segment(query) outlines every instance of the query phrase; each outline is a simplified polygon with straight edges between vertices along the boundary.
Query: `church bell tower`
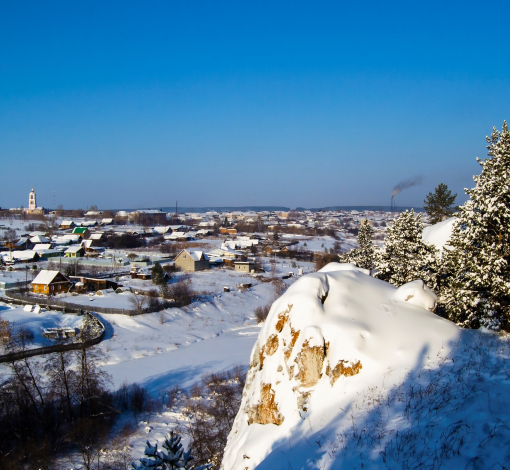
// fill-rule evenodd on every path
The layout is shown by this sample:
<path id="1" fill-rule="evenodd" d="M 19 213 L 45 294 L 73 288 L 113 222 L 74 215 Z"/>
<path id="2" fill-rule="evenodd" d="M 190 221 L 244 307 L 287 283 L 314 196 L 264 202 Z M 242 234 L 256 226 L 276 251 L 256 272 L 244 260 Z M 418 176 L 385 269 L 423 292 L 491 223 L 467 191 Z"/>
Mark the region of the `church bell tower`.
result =
<path id="1" fill-rule="evenodd" d="M 29 211 L 33 211 L 36 210 L 36 195 L 34 190 L 33 187 L 29 195 L 29 205 L 28 209 Z"/>

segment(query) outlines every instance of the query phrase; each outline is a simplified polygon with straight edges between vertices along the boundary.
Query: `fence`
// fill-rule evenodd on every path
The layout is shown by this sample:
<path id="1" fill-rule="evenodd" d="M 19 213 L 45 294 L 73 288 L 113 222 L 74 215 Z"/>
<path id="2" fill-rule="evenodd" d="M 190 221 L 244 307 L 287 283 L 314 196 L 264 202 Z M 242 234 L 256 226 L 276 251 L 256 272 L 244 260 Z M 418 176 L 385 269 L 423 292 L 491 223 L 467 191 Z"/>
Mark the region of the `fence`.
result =
<path id="1" fill-rule="evenodd" d="M 77 304 L 51 298 L 38 297 L 26 295 L 10 291 L 5 293 L 8 299 L 14 299 L 31 304 L 43 305 L 55 310 L 61 310 L 67 313 L 79 313 L 91 307 L 89 305 Z M 142 314 L 161 311 L 166 308 L 180 306 L 180 303 L 175 302 L 170 305 L 167 303 L 161 303 L 159 306 L 151 308 L 144 308 L 140 311 L 138 310 L 111 308 L 108 307 L 94 306 L 93 311 L 98 313 L 107 314 L 120 314 L 130 316 L 134 316 Z"/>
<path id="2" fill-rule="evenodd" d="M 104 339 L 105 333 L 105 328 L 102 322 L 95 316 L 88 311 L 86 315 L 90 315 L 100 328 L 101 333 L 95 337 L 85 341 L 77 343 L 60 344 L 38 348 L 31 349 L 0 355 L 0 363 L 9 362 L 35 356 L 57 352 L 82 349 L 92 346 L 99 343 Z"/>

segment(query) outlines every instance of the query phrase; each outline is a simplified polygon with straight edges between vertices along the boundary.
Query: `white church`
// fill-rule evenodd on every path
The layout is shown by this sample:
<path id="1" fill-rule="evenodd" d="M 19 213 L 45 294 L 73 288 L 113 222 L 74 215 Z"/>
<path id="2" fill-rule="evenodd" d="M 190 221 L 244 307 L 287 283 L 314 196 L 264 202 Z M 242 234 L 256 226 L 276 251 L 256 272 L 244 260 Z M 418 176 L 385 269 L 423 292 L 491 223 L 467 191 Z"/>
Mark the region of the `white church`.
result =
<path id="1" fill-rule="evenodd" d="M 25 213 L 30 214 L 43 214 L 44 212 L 44 208 L 42 207 L 37 207 L 36 200 L 36 194 L 33 188 L 33 186 L 29 194 L 29 202 L 28 209 L 24 210 Z"/>

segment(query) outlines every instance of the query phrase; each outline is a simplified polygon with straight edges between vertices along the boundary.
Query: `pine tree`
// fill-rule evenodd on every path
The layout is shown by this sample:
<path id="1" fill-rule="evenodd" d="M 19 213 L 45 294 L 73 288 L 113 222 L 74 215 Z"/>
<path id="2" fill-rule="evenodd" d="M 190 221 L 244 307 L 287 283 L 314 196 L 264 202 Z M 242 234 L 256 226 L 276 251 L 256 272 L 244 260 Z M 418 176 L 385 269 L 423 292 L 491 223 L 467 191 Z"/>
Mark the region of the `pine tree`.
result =
<path id="1" fill-rule="evenodd" d="M 373 242 L 373 236 L 374 230 L 366 218 L 361 222 L 357 239 L 359 247 L 351 250 L 347 253 L 340 256 L 342 262 L 352 263 L 361 268 L 370 270 L 371 272 L 375 266 L 376 247 Z"/>
<path id="2" fill-rule="evenodd" d="M 454 210 L 452 206 L 454 205 L 457 194 L 452 195 L 446 184 L 440 183 L 435 189 L 434 193 L 429 192 L 424 201 L 424 208 L 427 214 L 429 215 L 431 224 L 435 224 L 444 220 L 450 217 L 454 214 Z"/>
<path id="3" fill-rule="evenodd" d="M 398 287 L 413 280 L 421 279 L 433 290 L 436 286 L 436 265 L 437 261 L 436 248 L 422 241 L 423 225 L 420 214 L 415 215 L 414 210 L 403 212 L 394 219 L 392 227 L 388 229 L 383 249 L 379 251 L 375 261 L 376 277 L 391 283 Z"/>
<path id="4" fill-rule="evenodd" d="M 482 168 L 481 174 L 473 177 L 476 185 L 473 189 L 465 191 L 471 198 L 459 208 L 458 221 L 455 226 L 449 244 L 452 248 L 444 253 L 445 262 L 446 288 L 442 290 L 440 297 L 449 318 L 463 326 L 474 328 L 484 326 L 492 329 L 509 328 L 510 310 L 510 135 L 506 121 L 501 132 L 494 128 L 491 137 L 487 137 L 489 158 L 484 160 L 477 159 Z"/>
<path id="5" fill-rule="evenodd" d="M 148 458 L 140 458 L 140 465 L 132 463 L 134 470 L 144 470 L 148 469 L 157 470 L 192 469 L 191 460 L 193 460 L 191 453 L 191 449 L 185 452 L 180 441 L 181 437 L 175 434 L 172 430 L 166 437 L 162 446 L 167 452 L 158 451 L 157 442 L 153 447 L 148 440 L 144 453 Z M 203 465 L 194 470 L 205 470 L 211 467 L 211 465 Z"/>
<path id="6" fill-rule="evenodd" d="M 160 264 L 160 263 L 156 262 L 155 263 L 152 269 L 151 268 L 151 273 L 152 283 L 158 286 L 163 286 L 161 285 L 166 284 L 165 278 L 164 277 L 165 273 L 163 269 Z"/>

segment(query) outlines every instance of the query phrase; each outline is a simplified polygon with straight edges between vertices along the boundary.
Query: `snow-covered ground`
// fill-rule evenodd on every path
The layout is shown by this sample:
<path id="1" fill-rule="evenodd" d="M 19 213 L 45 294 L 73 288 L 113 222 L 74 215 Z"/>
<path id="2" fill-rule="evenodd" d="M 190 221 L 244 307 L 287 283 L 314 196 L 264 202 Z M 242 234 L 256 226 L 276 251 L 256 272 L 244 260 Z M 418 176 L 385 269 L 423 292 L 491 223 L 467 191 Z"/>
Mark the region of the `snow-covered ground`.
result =
<path id="1" fill-rule="evenodd" d="M 440 251 L 447 244 L 451 236 L 453 228 L 456 218 L 452 217 L 445 220 L 434 225 L 429 226 L 424 228 L 422 238 L 425 242 L 435 245 Z"/>
<path id="2" fill-rule="evenodd" d="M 29 348 L 36 348 L 51 344 L 51 342 L 42 336 L 43 328 L 60 328 L 64 327 L 77 328 L 81 327 L 83 317 L 78 315 L 64 314 L 60 312 L 48 311 L 44 309 L 39 313 L 29 312 L 25 311 L 23 306 L 13 305 L 8 303 L 0 302 L 0 318 L 9 321 L 14 329 L 22 327 L 28 329 L 34 333 L 34 339 L 26 346 Z"/>

